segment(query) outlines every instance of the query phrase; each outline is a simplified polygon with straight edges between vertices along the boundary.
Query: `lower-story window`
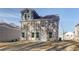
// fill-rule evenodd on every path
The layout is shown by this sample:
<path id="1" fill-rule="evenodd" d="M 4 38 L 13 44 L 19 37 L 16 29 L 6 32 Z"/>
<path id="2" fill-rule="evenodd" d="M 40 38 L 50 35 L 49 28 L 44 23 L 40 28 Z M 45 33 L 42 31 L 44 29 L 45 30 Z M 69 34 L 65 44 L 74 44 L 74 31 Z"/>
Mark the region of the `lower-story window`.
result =
<path id="1" fill-rule="evenodd" d="M 25 37 L 25 33 L 23 31 L 22 33 L 22 37 Z"/>
<path id="2" fill-rule="evenodd" d="M 34 32 L 32 32 L 32 38 L 34 38 Z"/>
<path id="3" fill-rule="evenodd" d="M 49 38 L 52 38 L 52 32 L 49 32 Z"/>
<path id="4" fill-rule="evenodd" d="M 36 32 L 36 38 L 39 38 L 39 32 Z"/>

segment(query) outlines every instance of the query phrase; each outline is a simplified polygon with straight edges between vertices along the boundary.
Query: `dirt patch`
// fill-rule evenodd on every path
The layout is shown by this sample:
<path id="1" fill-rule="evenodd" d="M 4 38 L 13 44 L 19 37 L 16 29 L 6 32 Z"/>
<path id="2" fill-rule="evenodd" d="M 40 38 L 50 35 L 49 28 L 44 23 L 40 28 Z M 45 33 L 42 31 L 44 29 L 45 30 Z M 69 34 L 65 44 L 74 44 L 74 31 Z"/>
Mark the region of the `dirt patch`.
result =
<path id="1" fill-rule="evenodd" d="M 68 51 L 75 51 L 78 47 L 76 45 L 72 45 L 67 47 L 63 50 Z"/>

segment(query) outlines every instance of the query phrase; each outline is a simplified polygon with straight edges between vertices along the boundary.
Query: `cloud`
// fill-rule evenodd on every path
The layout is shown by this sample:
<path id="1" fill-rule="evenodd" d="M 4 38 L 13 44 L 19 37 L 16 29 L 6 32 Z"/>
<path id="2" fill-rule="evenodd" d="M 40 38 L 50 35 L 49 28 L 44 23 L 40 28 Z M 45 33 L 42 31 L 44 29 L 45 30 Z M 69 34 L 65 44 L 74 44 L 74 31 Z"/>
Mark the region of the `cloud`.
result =
<path id="1" fill-rule="evenodd" d="M 3 12 L 5 13 L 0 13 L 0 17 L 10 17 L 19 18 L 19 15 L 8 13 L 7 13 Z"/>
<path id="2" fill-rule="evenodd" d="M 16 10 L 18 9 L 11 8 L 5 9 L 7 8 L 2 9 L 1 7 L 0 12 L 0 22 L 13 23 L 17 25 L 21 24 L 20 23 L 19 20 L 20 22 L 20 11 Z"/>

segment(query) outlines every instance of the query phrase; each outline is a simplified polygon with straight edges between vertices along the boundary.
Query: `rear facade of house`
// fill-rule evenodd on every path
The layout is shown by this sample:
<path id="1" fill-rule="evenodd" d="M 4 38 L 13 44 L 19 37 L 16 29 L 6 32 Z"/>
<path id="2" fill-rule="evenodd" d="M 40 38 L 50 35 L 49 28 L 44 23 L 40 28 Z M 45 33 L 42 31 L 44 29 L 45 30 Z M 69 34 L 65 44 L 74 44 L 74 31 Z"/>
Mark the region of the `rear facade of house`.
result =
<path id="1" fill-rule="evenodd" d="M 24 9 L 21 11 L 21 19 L 22 17 L 21 22 L 21 39 L 24 40 L 37 41 L 49 41 L 58 40 L 58 36 L 59 22 L 59 16 L 57 15 L 48 15 L 43 17 L 38 15 L 36 11 L 32 9 L 28 8 Z"/>

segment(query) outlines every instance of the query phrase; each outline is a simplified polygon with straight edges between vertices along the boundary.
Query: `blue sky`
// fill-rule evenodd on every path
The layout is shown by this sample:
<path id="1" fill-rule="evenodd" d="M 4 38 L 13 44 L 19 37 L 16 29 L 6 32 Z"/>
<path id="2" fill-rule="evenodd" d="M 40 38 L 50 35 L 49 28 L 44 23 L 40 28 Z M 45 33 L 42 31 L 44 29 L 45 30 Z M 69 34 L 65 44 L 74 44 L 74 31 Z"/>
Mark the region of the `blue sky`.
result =
<path id="1" fill-rule="evenodd" d="M 75 25 L 79 23 L 79 9 L 77 8 L 39 8 L 35 9 L 37 13 L 41 16 L 50 15 L 55 14 L 59 14 L 60 18 L 60 29 L 62 32 L 62 28 L 63 28 L 65 32 L 71 31 L 75 31 L 74 30 Z M 20 15 L 22 15 L 20 13 L 21 9 L 20 8 L 16 9 L 18 8 L 0 8 L 0 21 L 6 22 L 9 23 L 13 23 L 17 25 L 20 25 L 20 21 L 21 19 Z"/>

